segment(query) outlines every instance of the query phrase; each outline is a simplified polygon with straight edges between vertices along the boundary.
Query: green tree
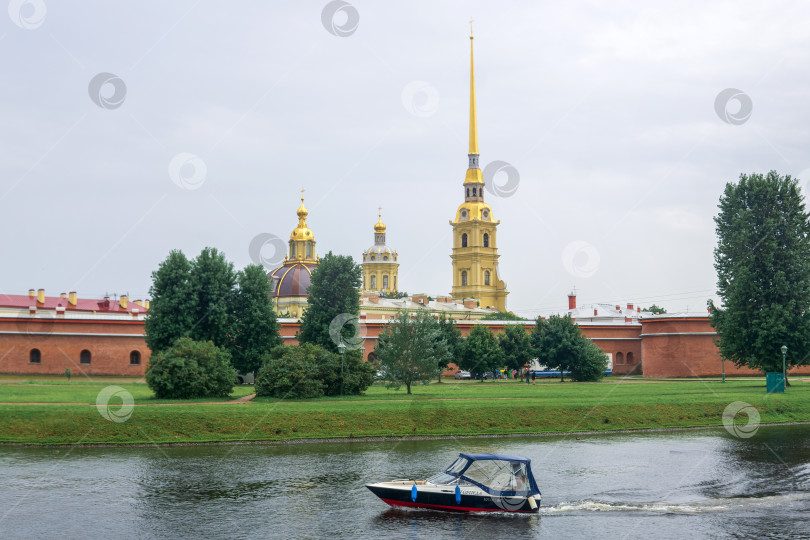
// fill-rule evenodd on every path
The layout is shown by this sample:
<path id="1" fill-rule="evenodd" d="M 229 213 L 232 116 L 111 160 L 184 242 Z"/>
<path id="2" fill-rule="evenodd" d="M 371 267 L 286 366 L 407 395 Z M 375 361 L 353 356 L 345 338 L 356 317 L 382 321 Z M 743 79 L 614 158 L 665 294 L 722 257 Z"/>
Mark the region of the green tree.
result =
<path id="1" fill-rule="evenodd" d="M 350 256 L 333 255 L 331 251 L 321 259 L 317 267 L 312 273 L 310 286 L 308 290 L 307 309 L 302 317 L 298 336 L 299 342 L 319 345 L 332 352 L 338 353 L 338 344 L 342 338 L 350 346 L 359 346 L 361 338 L 356 335 L 360 301 L 358 290 L 362 282 L 362 270 Z M 330 325 L 335 336 L 330 335 Z"/>
<path id="2" fill-rule="evenodd" d="M 582 381 L 592 381 L 601 379 L 607 366 L 607 358 L 597 346 L 582 334 L 580 329 L 569 315 L 563 317 L 554 314 L 547 319 L 538 316 L 531 335 L 531 341 L 534 355 L 540 364 L 552 369 L 558 369 L 561 374 L 561 383 L 564 379 L 563 371 L 569 371 L 572 379 Z"/>
<path id="3" fill-rule="evenodd" d="M 172 347 L 151 356 L 146 375 L 146 382 L 159 399 L 183 399 L 213 397 L 227 397 L 232 391 L 236 375 L 231 363 L 229 353 L 217 347 L 211 342 L 195 342 L 186 336 L 177 340 Z"/>
<path id="4" fill-rule="evenodd" d="M 474 325 L 468 337 L 463 340 L 460 358 L 461 362 L 460 367 L 471 372 L 482 373 L 491 370 L 502 368 L 505 364 L 505 357 L 503 352 L 499 346 L 498 341 L 490 329 L 490 328 L 484 325 Z"/>
<path id="5" fill-rule="evenodd" d="M 230 335 L 232 319 L 231 312 L 236 278 L 232 264 L 225 259 L 225 255 L 214 248 L 206 247 L 192 263 L 189 284 L 194 301 L 192 313 L 193 323 L 188 334 L 193 340 L 204 341 L 211 340 L 216 346 L 230 348 Z"/>
<path id="6" fill-rule="evenodd" d="M 234 367 L 241 373 L 257 372 L 262 364 L 262 356 L 283 343 L 279 333 L 279 327 L 273 305 L 270 282 L 261 266 L 249 265 L 237 274 L 237 286 L 234 298 L 232 314 L 233 322 L 229 349 Z"/>
<path id="7" fill-rule="evenodd" d="M 182 251 L 173 250 L 152 274 L 152 284 L 149 291 L 151 302 L 145 321 L 146 344 L 154 354 L 167 350 L 178 338 L 187 336 L 194 323 L 193 314 L 194 299 L 190 286 L 191 264 Z"/>
<path id="8" fill-rule="evenodd" d="M 522 325 L 516 324 L 512 325 L 506 325 L 503 333 L 498 336 L 498 343 L 504 355 L 506 367 L 517 369 L 522 369 L 533 357 L 530 335 Z"/>
<path id="9" fill-rule="evenodd" d="M 440 365 L 446 365 L 449 357 L 447 345 L 442 336 L 442 332 L 437 321 L 425 310 L 419 310 L 413 318 L 404 310 L 398 313 L 388 329 L 380 335 L 375 352 L 387 381 L 387 387 L 399 389 L 403 383 L 410 395 L 412 384 L 420 382 L 426 384 L 439 373 Z"/>
<path id="10" fill-rule="evenodd" d="M 714 251 L 715 265 L 718 276 L 718 294 L 722 301 L 722 309 L 710 300 L 711 322 L 718 334 L 717 342 L 722 356 L 735 364 L 766 372 L 782 370 L 781 345 L 788 346 L 787 367 L 805 364 L 810 350 L 810 314 L 806 311 L 810 305 L 810 221 L 797 180 L 771 171 L 765 177 L 761 174 L 741 175 L 738 183 L 728 183 L 719 202 L 719 213 L 715 218 L 718 244 Z"/>
<path id="11" fill-rule="evenodd" d="M 390 291 L 388 292 L 382 292 L 378 295 L 382 298 L 386 298 L 397 299 L 408 297 L 411 295 L 406 291 Z"/>
<path id="12" fill-rule="evenodd" d="M 667 313 L 666 309 L 662 307 L 660 307 L 655 304 L 654 304 L 647 308 L 642 308 L 642 311 L 651 312 L 655 314 L 663 314 Z"/>
<path id="13" fill-rule="evenodd" d="M 481 320 L 494 321 L 524 321 L 529 319 L 521 317 L 517 315 L 512 312 L 498 312 L 494 313 L 491 313 L 483 317 Z"/>
<path id="14" fill-rule="evenodd" d="M 440 332 L 438 339 L 444 340 L 448 350 L 447 358 L 440 358 L 439 372 L 438 377 L 439 382 L 441 382 L 441 374 L 447 367 L 448 363 L 452 362 L 458 364 L 459 363 L 460 349 L 462 342 L 461 333 L 453 319 L 448 317 L 443 313 L 441 313 L 437 322 Z"/>

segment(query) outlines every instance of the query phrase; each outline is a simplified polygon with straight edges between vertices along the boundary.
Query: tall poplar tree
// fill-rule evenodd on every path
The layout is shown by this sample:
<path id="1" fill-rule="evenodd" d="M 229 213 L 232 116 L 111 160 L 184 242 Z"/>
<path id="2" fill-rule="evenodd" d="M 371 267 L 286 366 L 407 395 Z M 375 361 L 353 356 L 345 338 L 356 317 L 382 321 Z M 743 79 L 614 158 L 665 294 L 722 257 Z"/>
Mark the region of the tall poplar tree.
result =
<path id="1" fill-rule="evenodd" d="M 169 349 L 178 338 L 187 336 L 194 322 L 193 317 L 194 298 L 191 292 L 190 285 L 191 263 L 180 250 L 172 250 L 167 257 L 152 274 L 152 284 L 149 291 L 151 299 L 145 322 L 145 342 L 153 354 Z"/>
<path id="2" fill-rule="evenodd" d="M 332 352 L 339 352 L 337 345 L 341 336 L 350 344 L 356 342 L 356 323 L 360 308 L 360 298 L 358 290 L 362 282 L 362 271 L 351 256 L 334 255 L 331 251 L 321 258 L 311 277 L 311 283 L 308 289 L 307 309 L 302 317 L 298 336 L 300 343 L 309 343 L 321 346 Z M 339 325 L 342 319 L 335 319 L 342 315 L 344 319 L 339 327 L 340 336 L 330 336 L 330 325 L 337 320 Z"/>
<path id="3" fill-rule="evenodd" d="M 230 344 L 230 349 L 233 366 L 241 373 L 257 372 L 262 364 L 262 356 L 278 345 L 282 345 L 277 319 L 273 306 L 270 282 L 261 266 L 249 265 L 237 274 L 237 285 L 233 305 L 233 320 Z"/>
<path id="4" fill-rule="evenodd" d="M 810 224 L 797 180 L 772 171 L 765 175 L 759 174 L 741 175 L 738 183 L 727 183 L 719 204 L 720 213 L 715 217 L 718 242 L 714 255 L 718 279 L 718 294 L 722 301 L 722 308 L 709 301 L 712 325 L 716 328 L 721 355 L 735 364 L 766 372 L 782 370 L 781 345 L 787 346 L 787 367 L 805 364 L 810 350 L 810 317 L 807 311 L 810 306 Z"/>
<path id="5" fill-rule="evenodd" d="M 235 285 L 235 274 L 232 263 L 226 260 L 224 253 L 220 252 L 215 248 L 205 247 L 192 263 L 189 283 L 194 302 L 192 314 L 193 323 L 188 335 L 194 340 L 201 341 L 211 340 L 217 347 L 229 348 L 229 334 L 232 322 L 231 309 Z"/>

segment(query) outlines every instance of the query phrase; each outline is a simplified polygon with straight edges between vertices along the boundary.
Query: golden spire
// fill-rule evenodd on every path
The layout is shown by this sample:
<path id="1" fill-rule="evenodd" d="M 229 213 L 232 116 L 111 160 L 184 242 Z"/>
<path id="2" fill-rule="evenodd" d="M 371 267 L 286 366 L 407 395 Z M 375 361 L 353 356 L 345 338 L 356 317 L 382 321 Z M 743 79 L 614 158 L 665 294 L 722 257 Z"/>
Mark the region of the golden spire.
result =
<path id="1" fill-rule="evenodd" d="M 299 216 L 299 227 L 306 227 L 306 216 L 308 215 L 308 211 L 304 205 L 304 190 L 302 187 L 301 194 L 301 204 L 296 214 Z"/>
<path id="2" fill-rule="evenodd" d="M 472 27 L 473 20 L 470 18 L 470 34 L 471 56 L 470 87 L 470 111 L 469 154 L 478 154 L 477 121 L 474 76 L 473 38 L 474 39 Z"/>
<path id="3" fill-rule="evenodd" d="M 479 167 L 479 157 L 477 127 L 477 120 L 474 73 L 473 37 L 472 26 L 473 21 L 471 18 L 470 23 L 470 51 L 471 55 L 470 74 L 470 115 L 469 136 L 468 169 L 465 176 L 465 184 L 471 183 L 482 184 L 483 180 L 482 172 Z"/>

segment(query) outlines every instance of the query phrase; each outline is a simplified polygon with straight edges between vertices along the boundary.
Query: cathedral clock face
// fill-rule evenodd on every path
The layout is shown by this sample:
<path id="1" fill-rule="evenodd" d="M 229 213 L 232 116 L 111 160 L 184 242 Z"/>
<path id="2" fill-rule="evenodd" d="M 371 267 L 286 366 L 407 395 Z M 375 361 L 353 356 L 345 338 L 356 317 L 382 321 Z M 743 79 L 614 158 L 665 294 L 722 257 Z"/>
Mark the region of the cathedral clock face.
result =
<path id="1" fill-rule="evenodd" d="M 482 215 L 483 219 L 488 220 L 489 218 L 489 212 L 486 210 L 485 209 L 482 213 Z"/>
<path id="2" fill-rule="evenodd" d="M 461 218 L 463 219 L 467 219 L 467 212 L 466 210 L 462 210 L 461 213 Z"/>

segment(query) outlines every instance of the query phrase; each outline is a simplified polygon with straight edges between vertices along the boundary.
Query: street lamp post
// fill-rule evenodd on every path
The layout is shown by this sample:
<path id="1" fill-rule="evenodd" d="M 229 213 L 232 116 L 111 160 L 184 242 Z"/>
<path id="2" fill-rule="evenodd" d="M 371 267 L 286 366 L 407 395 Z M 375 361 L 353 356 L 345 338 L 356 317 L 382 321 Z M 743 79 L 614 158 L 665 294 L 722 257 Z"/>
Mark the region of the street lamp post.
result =
<path id="1" fill-rule="evenodd" d="M 781 350 L 783 358 L 783 389 L 787 390 L 786 389 L 787 382 L 786 379 L 786 360 L 785 362 L 786 354 L 787 350 L 788 350 L 787 346 L 783 345 L 782 345 L 780 350 Z"/>
<path id="2" fill-rule="evenodd" d="M 341 396 L 343 396 L 344 386 L 343 380 L 344 378 L 344 354 L 346 346 L 342 339 L 338 345 L 338 348 L 341 360 Z"/>

